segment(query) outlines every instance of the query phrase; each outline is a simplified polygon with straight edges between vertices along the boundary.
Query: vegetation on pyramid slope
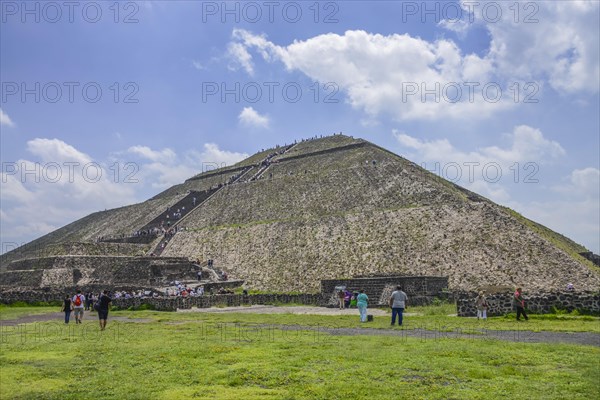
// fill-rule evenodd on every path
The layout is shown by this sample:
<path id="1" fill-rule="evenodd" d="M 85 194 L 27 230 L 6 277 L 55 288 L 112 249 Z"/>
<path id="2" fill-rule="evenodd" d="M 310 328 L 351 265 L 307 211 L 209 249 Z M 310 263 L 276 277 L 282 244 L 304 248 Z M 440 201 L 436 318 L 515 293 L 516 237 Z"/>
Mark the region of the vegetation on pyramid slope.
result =
<path id="1" fill-rule="evenodd" d="M 529 288 L 564 288 L 567 282 L 578 282 L 578 288 L 596 288 L 600 282 L 582 258 L 568 249 L 574 248 L 566 242 L 557 248 L 556 243 L 560 235 L 548 236 L 549 229 L 535 229 L 521 217 L 481 197 L 448 182 L 399 157 L 370 144 L 272 164 L 259 181 L 224 188 L 200 208 L 186 217 L 185 223 L 189 230 L 176 236 L 167 248 L 164 255 L 184 255 L 196 258 L 215 258 L 231 276 L 246 279 L 250 286 L 270 290 L 318 291 L 320 279 L 349 277 L 370 274 L 449 275 L 451 288 L 470 289 L 486 285 L 499 286 L 523 285 Z"/>
<path id="2" fill-rule="evenodd" d="M 523 286 L 529 289 L 563 289 L 567 282 L 573 282 L 577 289 L 596 289 L 600 284 L 598 269 L 578 255 L 584 248 L 562 236 L 474 193 L 449 182 L 386 150 L 360 139 L 337 135 L 325 138 L 301 141 L 292 145 L 264 150 L 233 166 L 202 173 L 164 191 L 146 202 L 90 215 L 5 255 L 3 262 L 24 258 L 35 249 L 51 246 L 53 252 L 116 252 L 115 247 L 55 246 L 67 242 L 92 242 L 99 236 L 128 234 L 143 227 L 191 192 L 221 187 L 205 202 L 177 222 L 188 230 L 175 234 L 161 255 L 199 259 L 214 258 L 218 268 L 224 270 L 233 278 L 245 279 L 252 288 L 280 291 L 318 291 L 321 279 L 381 274 L 446 275 L 452 289 L 472 289 L 484 286 Z M 130 255 L 141 247 L 122 247 L 123 255 Z"/>
<path id="3" fill-rule="evenodd" d="M 297 217 L 321 216 L 351 211 L 356 212 L 392 208 L 414 207 L 422 205 L 451 203 L 467 201 L 462 192 L 452 187 L 447 187 L 423 174 L 422 170 L 406 160 L 392 158 L 386 153 L 375 147 L 370 146 L 309 157 L 271 165 L 260 180 L 246 184 L 228 186 L 216 194 L 201 208 L 189 215 L 185 220 L 185 225 L 190 228 L 247 223 L 253 221 L 272 221 Z"/>

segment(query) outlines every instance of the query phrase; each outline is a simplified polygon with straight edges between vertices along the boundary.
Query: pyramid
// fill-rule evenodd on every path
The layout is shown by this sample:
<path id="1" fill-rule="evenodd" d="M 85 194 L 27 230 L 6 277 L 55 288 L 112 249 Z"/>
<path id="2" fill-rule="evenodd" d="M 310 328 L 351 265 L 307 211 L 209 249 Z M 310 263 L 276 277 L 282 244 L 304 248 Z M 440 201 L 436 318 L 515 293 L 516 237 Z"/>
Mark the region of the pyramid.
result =
<path id="1" fill-rule="evenodd" d="M 555 232 L 485 198 L 432 174 L 412 162 L 367 141 L 339 134 L 321 138 L 314 138 L 262 151 L 234 165 L 201 173 L 141 203 L 91 214 L 3 255 L 0 267 L 0 286 L 21 285 L 32 287 L 48 285 L 85 285 L 113 279 L 106 265 L 117 263 L 122 284 L 127 283 L 126 265 L 136 263 L 130 274 L 140 274 L 140 259 L 159 272 L 162 259 L 184 266 L 186 260 L 204 262 L 209 259 L 232 279 L 244 280 L 249 288 L 283 292 L 318 292 L 321 279 L 389 275 L 448 276 L 450 289 L 472 290 L 486 286 L 505 287 L 523 286 L 529 290 L 562 289 L 571 281 L 580 289 L 598 290 L 600 282 L 599 268 L 579 254 L 587 251 L 584 247 Z M 102 257 L 103 274 L 97 273 L 89 257 Z M 162 231 L 171 229 L 173 234 L 164 236 Z M 131 276 L 131 285 L 141 281 Z"/>

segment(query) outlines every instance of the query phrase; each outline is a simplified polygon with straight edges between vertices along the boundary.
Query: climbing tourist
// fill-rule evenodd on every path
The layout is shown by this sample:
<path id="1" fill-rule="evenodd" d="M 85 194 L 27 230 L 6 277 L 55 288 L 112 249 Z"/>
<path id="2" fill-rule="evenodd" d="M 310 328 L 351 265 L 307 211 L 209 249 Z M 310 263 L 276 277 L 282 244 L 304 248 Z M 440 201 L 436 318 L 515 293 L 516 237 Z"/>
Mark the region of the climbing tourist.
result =
<path id="1" fill-rule="evenodd" d="M 395 290 L 392 294 L 389 300 L 389 304 L 392 309 L 392 313 L 391 326 L 395 325 L 396 317 L 398 317 L 398 325 L 402 327 L 403 321 L 403 312 L 406 307 L 407 297 L 406 293 L 401 290 L 401 286 L 398 285 Z"/>
<path id="2" fill-rule="evenodd" d="M 104 291 L 100 296 L 98 300 L 98 310 L 99 322 L 101 331 L 105 330 L 106 325 L 109 311 L 109 307 L 112 300 L 109 296 L 107 290 Z"/>
<path id="3" fill-rule="evenodd" d="M 477 311 L 477 317 L 478 321 L 481 317 L 483 320 L 487 320 L 487 307 L 488 307 L 487 303 L 486 298 L 483 291 L 480 291 L 475 301 L 475 303 Z"/>
<path id="4" fill-rule="evenodd" d="M 84 307 L 85 297 L 81 292 L 81 290 L 77 290 L 77 294 L 72 298 L 74 313 L 76 324 L 81 324 L 84 312 Z"/>
<path id="5" fill-rule="evenodd" d="M 69 323 L 71 313 L 73 309 L 73 306 L 71 300 L 68 295 L 66 296 L 65 296 L 61 310 L 61 312 L 65 312 L 65 324 Z"/>
<path id="6" fill-rule="evenodd" d="M 358 296 L 357 297 L 357 305 L 359 310 L 360 316 L 360 321 L 362 322 L 366 322 L 367 320 L 367 308 L 368 296 L 363 292 L 365 291 L 361 289 Z"/>
<path id="7" fill-rule="evenodd" d="M 525 301 L 522 294 L 522 290 L 519 286 L 515 292 L 513 298 L 514 305 L 516 308 L 516 320 L 520 322 L 520 319 L 521 313 L 526 320 L 528 320 L 528 317 L 525 312 Z"/>

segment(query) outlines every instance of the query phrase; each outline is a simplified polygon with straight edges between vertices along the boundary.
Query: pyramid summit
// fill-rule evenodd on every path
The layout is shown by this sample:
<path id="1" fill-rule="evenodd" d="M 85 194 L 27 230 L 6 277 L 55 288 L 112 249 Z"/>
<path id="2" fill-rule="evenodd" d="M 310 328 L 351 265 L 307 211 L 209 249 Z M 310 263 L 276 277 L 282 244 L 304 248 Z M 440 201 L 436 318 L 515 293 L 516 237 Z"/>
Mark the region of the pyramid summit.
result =
<path id="1" fill-rule="evenodd" d="M 565 237 L 479 195 L 454 184 L 375 144 L 340 134 L 306 140 L 261 151 L 236 164 L 198 174 L 142 203 L 91 214 L 3 255 L 0 273 L 0 285 L 29 287 L 102 285 L 107 280 L 131 286 L 156 283 L 177 275 L 177 264 L 186 265 L 185 260 L 211 260 L 232 279 L 244 280 L 249 288 L 273 291 L 318 292 L 321 280 L 382 275 L 448 276 L 450 289 L 471 290 L 486 286 L 522 286 L 531 289 L 562 289 L 570 282 L 576 283 L 578 289 L 597 289 L 600 283 L 598 268 L 580 254 L 588 250 Z M 131 272 L 121 276 L 125 262 Z"/>

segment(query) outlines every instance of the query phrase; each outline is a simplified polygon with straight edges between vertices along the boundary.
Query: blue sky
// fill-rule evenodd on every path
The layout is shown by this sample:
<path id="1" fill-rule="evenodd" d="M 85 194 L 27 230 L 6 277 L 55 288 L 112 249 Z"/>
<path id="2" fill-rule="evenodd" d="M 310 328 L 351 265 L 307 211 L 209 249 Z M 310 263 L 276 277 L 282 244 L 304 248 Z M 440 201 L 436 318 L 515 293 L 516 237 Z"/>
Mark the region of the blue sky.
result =
<path id="1" fill-rule="evenodd" d="M 377 143 L 441 175 L 576 240 L 596 253 L 600 252 L 599 89 L 599 1 L 508 2 L 423 2 L 397 1 L 297 2 L 197 2 L 193 1 L 109 2 L 22 2 L 0 1 L 0 110 L 2 185 L 0 216 L 3 252 L 93 212 L 141 201 L 215 164 L 231 164 L 263 148 L 321 134 L 340 132 Z"/>

